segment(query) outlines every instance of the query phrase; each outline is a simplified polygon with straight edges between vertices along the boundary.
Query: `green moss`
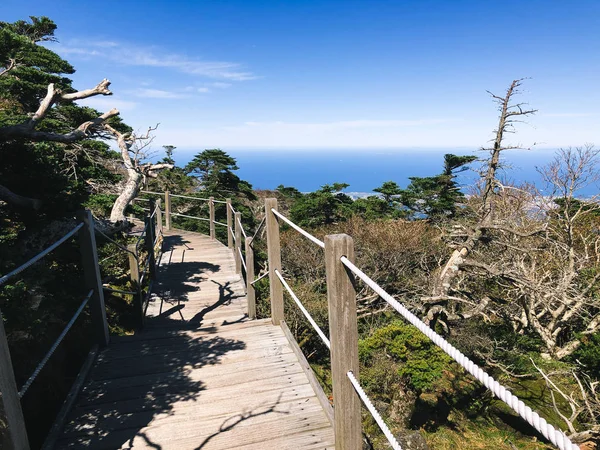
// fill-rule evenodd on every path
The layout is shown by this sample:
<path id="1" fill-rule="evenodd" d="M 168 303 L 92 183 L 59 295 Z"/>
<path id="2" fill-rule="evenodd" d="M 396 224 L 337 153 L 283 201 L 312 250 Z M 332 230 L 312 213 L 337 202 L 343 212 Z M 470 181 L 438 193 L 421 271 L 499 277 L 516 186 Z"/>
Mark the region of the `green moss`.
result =
<path id="1" fill-rule="evenodd" d="M 359 341 L 359 358 L 367 366 L 376 351 L 384 351 L 389 358 L 398 364 L 397 372 L 410 388 L 420 392 L 434 389 L 434 384 L 442 378 L 445 369 L 449 367 L 451 360 L 448 356 L 419 331 L 413 327 L 398 321 L 392 323 L 377 330 L 370 336 Z"/>

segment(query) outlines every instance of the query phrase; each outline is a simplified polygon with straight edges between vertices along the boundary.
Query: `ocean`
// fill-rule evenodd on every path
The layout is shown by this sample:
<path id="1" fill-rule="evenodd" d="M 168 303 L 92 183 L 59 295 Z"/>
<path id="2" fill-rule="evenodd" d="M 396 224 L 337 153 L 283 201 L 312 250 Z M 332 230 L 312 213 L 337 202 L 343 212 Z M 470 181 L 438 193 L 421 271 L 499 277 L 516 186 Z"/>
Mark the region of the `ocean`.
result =
<path id="1" fill-rule="evenodd" d="M 294 187 L 303 192 L 310 192 L 319 189 L 322 185 L 337 182 L 350 184 L 346 191 L 356 193 L 369 193 L 386 181 L 394 181 L 402 187 L 406 187 L 410 183 L 409 176 L 425 177 L 438 174 L 442 171 L 444 154 L 471 155 L 484 159 L 488 156 L 487 152 L 470 149 L 418 149 L 326 150 L 224 150 L 238 161 L 239 170 L 235 173 L 241 178 L 251 183 L 255 189 L 274 189 L 281 184 Z M 545 186 L 537 168 L 548 164 L 554 157 L 554 150 L 547 149 L 505 151 L 502 179 L 517 183 L 528 182 L 533 183 L 544 192 Z M 458 179 L 460 185 L 464 187 L 474 183 L 478 176 L 477 169 L 481 168 L 482 162 L 470 163 L 470 170 L 460 173 Z M 185 165 L 198 152 L 176 150 L 174 156 L 178 165 Z M 584 196 L 594 195 L 600 191 L 599 186 L 590 186 L 577 194 Z"/>

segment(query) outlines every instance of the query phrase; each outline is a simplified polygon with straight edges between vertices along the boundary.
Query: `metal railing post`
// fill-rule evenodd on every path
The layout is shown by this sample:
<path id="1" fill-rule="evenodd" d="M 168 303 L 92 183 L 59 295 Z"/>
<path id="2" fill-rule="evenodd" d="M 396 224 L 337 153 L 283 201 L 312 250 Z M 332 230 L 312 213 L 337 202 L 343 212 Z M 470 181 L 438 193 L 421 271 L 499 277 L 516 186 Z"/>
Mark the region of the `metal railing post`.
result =
<path id="1" fill-rule="evenodd" d="M 232 220 L 231 199 L 227 197 L 226 202 L 226 206 L 227 212 L 226 210 L 227 222 L 227 228 L 228 248 L 232 249 L 233 247 L 233 239 L 232 224 L 233 226 Z"/>
<path id="2" fill-rule="evenodd" d="M 236 212 L 234 217 L 235 239 L 235 246 L 234 251 L 235 265 L 236 273 L 241 274 L 242 263 L 240 254 L 241 248 L 241 228 L 240 224 L 241 220 L 241 212 Z"/>
<path id="3" fill-rule="evenodd" d="M 331 360 L 334 412 L 334 426 L 336 450 L 362 450 L 361 407 L 361 401 L 347 375 L 350 370 L 358 380 L 359 375 L 358 342 L 356 303 L 356 293 L 352 276 L 340 260 L 343 255 L 354 262 L 354 245 L 351 237 L 343 234 L 325 236 L 325 254 L 329 323 L 331 347 Z"/>
<path id="4" fill-rule="evenodd" d="M 141 288 L 140 281 L 139 264 L 137 259 L 135 255 L 137 250 L 136 245 L 132 243 L 127 246 L 128 250 L 132 253 L 128 253 L 129 264 L 130 274 L 130 278 L 131 282 L 137 293 L 137 295 L 134 301 L 137 310 L 140 316 L 140 326 L 143 326 L 144 322 L 143 301 L 143 294 Z"/>
<path id="5" fill-rule="evenodd" d="M 284 317 L 283 288 L 275 272 L 277 270 L 281 271 L 281 255 L 280 248 L 279 225 L 277 218 L 273 213 L 272 209 L 277 210 L 277 200 L 273 198 L 267 198 L 265 201 L 265 216 L 267 235 L 268 258 L 270 289 L 271 311 L 272 323 L 279 326 Z"/>
<path id="6" fill-rule="evenodd" d="M 209 223 L 210 237 L 211 239 L 215 239 L 215 208 L 214 197 L 211 196 L 209 199 L 209 218 L 210 222 Z"/>
<path id="7" fill-rule="evenodd" d="M 171 230 L 171 198 L 170 193 L 167 189 L 165 192 L 165 228 L 167 231 Z"/>
<path id="8" fill-rule="evenodd" d="M 98 261 L 93 218 L 89 210 L 78 211 L 77 217 L 79 221 L 83 221 L 84 225 L 79 232 L 79 241 L 86 288 L 94 290 L 90 299 L 89 304 L 92 322 L 92 327 L 94 328 L 95 340 L 101 347 L 107 345 L 109 341 L 109 336 L 103 290 Z"/>
<path id="9" fill-rule="evenodd" d="M 0 434 L 0 448 L 7 448 L 7 450 L 30 450 L 27 433 L 16 383 L 14 376 L 13 366 L 3 323 L 2 315 L 0 311 L 0 409 L 6 421 L 7 430 L 3 434 L 5 435 Z"/>
<path id="10" fill-rule="evenodd" d="M 252 283 L 254 280 L 254 252 L 252 246 L 252 237 L 248 237 L 245 242 L 245 250 L 246 272 L 247 301 L 248 315 L 249 319 L 255 319 L 256 317 L 255 291 L 254 286 Z"/>

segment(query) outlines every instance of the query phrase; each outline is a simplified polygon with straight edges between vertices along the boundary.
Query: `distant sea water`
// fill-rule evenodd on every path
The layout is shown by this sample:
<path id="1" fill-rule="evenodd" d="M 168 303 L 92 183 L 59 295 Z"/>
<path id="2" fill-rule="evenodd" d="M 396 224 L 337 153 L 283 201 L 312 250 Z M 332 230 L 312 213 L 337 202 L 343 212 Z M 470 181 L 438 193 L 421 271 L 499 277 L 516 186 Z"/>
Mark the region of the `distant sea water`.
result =
<path id="1" fill-rule="evenodd" d="M 319 189 L 322 185 L 337 182 L 350 184 L 346 191 L 358 193 L 369 193 L 386 181 L 394 181 L 404 188 L 410 183 L 409 176 L 425 177 L 436 175 L 442 172 L 444 154 L 473 155 L 483 159 L 487 158 L 488 153 L 479 150 L 455 149 L 397 149 L 333 150 L 329 149 L 319 150 L 312 149 L 308 150 L 224 150 L 238 161 L 239 170 L 235 173 L 241 178 L 251 183 L 255 189 L 274 189 L 281 184 L 294 187 L 303 192 L 310 192 Z M 504 151 L 504 168 L 501 176 L 506 180 L 517 183 L 528 182 L 533 183 L 540 189 L 544 189 L 544 183 L 536 168 L 548 164 L 554 157 L 554 150 L 548 149 Z M 469 165 L 471 169 L 460 174 L 458 180 L 463 187 L 472 184 L 478 177 L 476 170 L 481 167 L 482 162 L 474 162 Z M 186 165 L 197 152 L 189 150 L 176 151 L 174 156 L 178 165 Z M 578 194 L 585 196 L 593 195 L 600 191 L 599 186 L 591 186 Z"/>

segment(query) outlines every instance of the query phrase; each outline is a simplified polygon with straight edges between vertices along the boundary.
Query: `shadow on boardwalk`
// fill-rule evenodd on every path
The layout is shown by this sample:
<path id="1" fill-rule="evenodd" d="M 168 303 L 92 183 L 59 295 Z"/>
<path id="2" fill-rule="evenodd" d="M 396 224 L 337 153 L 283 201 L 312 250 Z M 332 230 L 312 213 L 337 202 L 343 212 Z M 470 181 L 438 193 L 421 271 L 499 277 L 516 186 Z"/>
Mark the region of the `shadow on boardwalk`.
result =
<path id="1" fill-rule="evenodd" d="M 205 386 L 195 370 L 208 365 L 218 365 L 223 356 L 230 352 L 244 349 L 246 346 L 243 342 L 218 336 L 201 336 L 195 337 L 171 329 L 159 336 L 153 334 L 144 339 L 144 334 L 117 342 L 103 351 L 79 399 L 77 408 L 71 413 L 71 422 L 66 426 L 63 435 L 56 448 L 76 448 L 103 449 L 128 448 L 136 437 L 144 439 L 148 447 L 159 449 L 163 447 L 155 443 L 141 431 L 153 421 L 163 420 L 177 411 L 173 407 L 176 402 L 178 408 L 185 408 L 200 400 Z"/>
<path id="2" fill-rule="evenodd" d="M 281 393 L 277 400 L 269 406 L 261 407 L 239 414 L 237 414 L 224 420 L 218 430 L 212 434 L 206 437 L 203 441 L 195 450 L 200 450 L 204 448 L 209 444 L 211 440 L 223 433 L 233 430 L 238 425 L 247 420 L 257 417 L 273 413 L 286 414 L 290 413 L 287 411 L 277 411 L 276 409 L 280 402 L 281 398 Z"/>
<path id="3" fill-rule="evenodd" d="M 250 423 L 260 422 L 271 432 L 268 424 L 272 415 L 288 414 L 294 401 L 304 409 L 304 400 L 296 400 L 296 390 L 288 386 L 287 377 L 297 377 L 296 372 L 290 373 L 290 352 L 284 353 L 283 337 L 251 323 L 246 325 L 242 297 L 243 286 L 232 270 L 234 260 L 213 245 L 207 245 L 206 253 L 198 248 L 191 252 L 190 243 L 178 236 L 167 236 L 163 261 L 155 287 L 154 318 L 148 319 L 146 329 L 134 336 L 116 338 L 100 355 L 55 448 L 60 449 L 84 448 L 92 449 L 145 448 L 165 450 L 178 449 L 203 449 L 220 447 L 223 439 L 229 443 L 231 439 L 251 439 L 246 430 Z M 237 383 L 245 383 L 264 394 L 257 399 L 238 399 Z M 276 370 L 284 378 L 273 386 L 262 384 L 261 377 L 272 376 L 269 370 Z M 284 399 L 275 395 L 285 389 Z M 197 261 L 206 258 L 213 263 Z"/>
<path id="4" fill-rule="evenodd" d="M 186 307 L 185 303 L 189 301 L 190 294 L 200 292 L 202 283 L 208 281 L 210 276 L 218 273 L 221 269 L 220 265 L 207 262 L 191 261 L 186 261 L 186 251 L 194 249 L 189 241 L 178 235 L 165 236 L 163 244 L 163 252 L 160 259 L 159 277 L 153 288 L 153 293 L 146 306 L 146 312 L 155 317 L 153 321 L 167 318 L 186 320 L 182 312 Z"/>

